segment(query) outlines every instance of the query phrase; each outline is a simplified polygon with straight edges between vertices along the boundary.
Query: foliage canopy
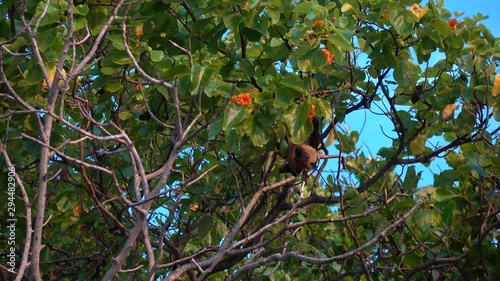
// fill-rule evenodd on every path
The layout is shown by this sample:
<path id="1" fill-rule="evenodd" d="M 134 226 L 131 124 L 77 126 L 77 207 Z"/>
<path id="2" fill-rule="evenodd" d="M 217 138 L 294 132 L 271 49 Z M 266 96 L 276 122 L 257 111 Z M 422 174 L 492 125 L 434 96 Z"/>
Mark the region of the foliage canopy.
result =
<path id="1" fill-rule="evenodd" d="M 422 7 L 417 0 L 249 1 L 218 1 L 2 0 L 0 27 L 0 162 L 4 167 L 2 183 L 7 182 L 7 167 L 15 170 L 16 196 L 16 275 L 37 280 L 360 280 L 439 280 L 498 279 L 499 256 L 500 166 L 500 76 L 496 76 L 500 55 L 500 42 L 481 22 L 485 16 L 464 17 L 446 10 L 442 0 L 432 0 Z M 297 177 L 279 173 L 288 143 L 302 144 L 315 130 L 313 120 L 321 120 L 320 135 L 323 157 L 317 171 Z M 360 132 L 349 130 L 349 117 L 359 111 L 388 122 L 375 139 L 388 139 L 390 146 L 359 149 Z M 435 172 L 432 185 L 421 184 L 422 168 L 440 160 L 442 170 Z M 9 233 L 2 229 L 1 244 L 8 245 Z M 370 116 L 365 125 L 374 125 Z"/>

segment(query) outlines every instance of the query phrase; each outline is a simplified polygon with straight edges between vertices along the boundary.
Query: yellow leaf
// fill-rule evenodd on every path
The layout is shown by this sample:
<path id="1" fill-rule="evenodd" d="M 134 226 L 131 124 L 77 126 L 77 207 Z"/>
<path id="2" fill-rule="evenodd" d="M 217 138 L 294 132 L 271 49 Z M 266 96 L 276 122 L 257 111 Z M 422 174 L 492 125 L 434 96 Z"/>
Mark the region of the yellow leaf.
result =
<path id="1" fill-rule="evenodd" d="M 387 22 L 390 18 L 390 16 L 389 12 L 385 11 L 380 15 L 380 19 L 385 22 Z"/>
<path id="2" fill-rule="evenodd" d="M 446 105 L 444 109 L 443 109 L 441 113 L 442 117 L 443 120 L 446 121 L 450 120 L 453 116 L 454 112 L 458 107 L 458 105 L 454 104 L 450 104 Z"/>
<path id="3" fill-rule="evenodd" d="M 72 211 L 74 217 L 79 218 L 86 214 L 86 212 L 83 207 L 81 203 L 80 203 L 74 207 Z"/>
<path id="4" fill-rule="evenodd" d="M 194 204 L 190 204 L 189 209 L 194 212 L 198 210 L 200 208 L 200 204 L 198 203 L 192 203 Z"/>
<path id="5" fill-rule="evenodd" d="M 143 35 L 144 35 L 143 29 L 143 25 L 141 24 L 140 26 L 136 26 L 135 29 L 135 35 L 138 37 L 142 36 Z"/>
<path id="6" fill-rule="evenodd" d="M 410 8 L 413 14 L 414 14 L 420 19 L 427 13 L 429 9 L 428 8 L 424 8 L 419 5 L 415 3 L 411 5 Z"/>
<path id="7" fill-rule="evenodd" d="M 416 157 L 420 155 L 424 152 L 425 147 L 425 143 L 427 139 L 428 138 L 424 135 L 418 135 L 414 140 L 410 142 L 409 147 L 410 151 L 412 154 L 412 155 Z"/>
<path id="8" fill-rule="evenodd" d="M 50 83 L 52 83 L 54 79 L 56 71 L 56 65 L 54 64 L 47 64 L 46 69 L 48 75 L 50 79 Z M 44 79 L 42 83 L 42 87 L 45 89 L 47 89 L 48 88 L 47 81 Z M 63 68 L 61 71 L 62 77 L 60 78 L 65 78 L 66 76 L 66 72 Z M 63 81 L 61 80 L 60 79 L 59 84 L 62 85 Z"/>
<path id="9" fill-rule="evenodd" d="M 500 94 L 500 74 L 496 74 L 492 91 L 492 96 L 495 97 Z"/>
<path id="10" fill-rule="evenodd" d="M 48 75 L 50 78 L 50 79 L 51 84 L 55 75 L 56 67 L 55 65 L 47 65 L 47 68 L 46 68 Z M 42 83 L 43 88 L 47 88 L 47 81 L 44 79 Z"/>
<path id="11" fill-rule="evenodd" d="M 328 137 L 326 141 L 325 146 L 328 147 L 334 143 L 335 139 L 335 131 L 333 130 L 331 130 L 328 135 Z"/>

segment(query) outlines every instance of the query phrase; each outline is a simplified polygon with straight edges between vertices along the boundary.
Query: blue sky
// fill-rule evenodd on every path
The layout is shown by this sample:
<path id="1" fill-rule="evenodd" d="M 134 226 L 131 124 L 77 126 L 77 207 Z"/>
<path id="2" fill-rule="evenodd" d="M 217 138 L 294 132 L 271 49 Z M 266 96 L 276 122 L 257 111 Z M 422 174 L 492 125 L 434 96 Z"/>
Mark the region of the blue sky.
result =
<path id="1" fill-rule="evenodd" d="M 471 17 L 479 13 L 490 17 L 482 23 L 490 29 L 495 37 L 500 37 L 500 20 L 499 9 L 500 1 L 496 0 L 444 0 L 445 7 L 452 12 L 456 11 L 459 12 L 465 12 L 465 14 L 457 19 L 465 17 Z"/>
<path id="2" fill-rule="evenodd" d="M 360 138 L 358 142 L 358 147 L 367 155 L 377 157 L 378 150 L 382 147 L 391 147 L 391 141 L 383 133 L 395 136 L 391 131 L 393 127 L 387 118 L 374 115 L 364 110 L 359 112 L 355 112 L 349 115 L 345 124 L 351 131 L 356 131 L 360 132 Z M 445 8 L 452 12 L 464 13 L 456 19 L 461 20 L 465 17 L 472 17 L 478 13 L 490 16 L 487 20 L 480 22 L 489 28 L 495 37 L 500 37 L 500 15 L 496 13 L 500 0 L 478 0 L 474 1 L 468 0 L 444 0 Z M 424 186 L 433 184 L 433 174 L 438 173 L 443 170 L 449 169 L 443 159 L 436 159 L 428 168 L 421 165 L 416 165 L 417 171 L 423 172 L 421 180 L 418 185 Z M 336 154 L 335 149 L 330 148 L 330 154 Z M 335 171 L 336 165 L 328 166 Z M 380 112 L 380 111 L 372 106 L 372 110 Z M 433 139 L 433 144 L 440 140 Z M 426 0 L 420 4 L 425 5 Z"/>

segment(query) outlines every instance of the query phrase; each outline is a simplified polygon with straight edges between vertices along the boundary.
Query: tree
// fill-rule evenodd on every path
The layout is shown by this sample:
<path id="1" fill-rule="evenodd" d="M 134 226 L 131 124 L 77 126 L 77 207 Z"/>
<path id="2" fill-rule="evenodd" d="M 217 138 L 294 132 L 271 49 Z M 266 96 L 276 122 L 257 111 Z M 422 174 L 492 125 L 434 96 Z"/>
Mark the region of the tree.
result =
<path id="1" fill-rule="evenodd" d="M 0 148 L 3 183 L 9 183 L 9 192 L 2 199 L 2 222 L 2 237 L 2 266 L 2 273 L 9 278 L 40 280 L 341 280 L 448 280 L 497 279 L 499 219 L 500 115 L 498 62 L 500 57 L 500 43 L 482 23 L 480 14 L 471 18 L 449 12 L 440 1 L 429 1 L 425 7 L 407 0 L 379 1 L 360 0 L 332 1 L 123 1 L 2 0 L 0 71 Z M 322 158 L 316 171 L 296 176 L 280 172 L 288 145 L 304 143 L 314 131 L 320 143 Z M 359 132 L 349 130 L 345 120 L 355 112 L 378 113 L 391 124 L 373 138 L 390 140 L 391 145 L 366 151 L 358 147 Z M 437 160 L 443 163 L 431 186 L 420 183 L 421 168 Z"/>

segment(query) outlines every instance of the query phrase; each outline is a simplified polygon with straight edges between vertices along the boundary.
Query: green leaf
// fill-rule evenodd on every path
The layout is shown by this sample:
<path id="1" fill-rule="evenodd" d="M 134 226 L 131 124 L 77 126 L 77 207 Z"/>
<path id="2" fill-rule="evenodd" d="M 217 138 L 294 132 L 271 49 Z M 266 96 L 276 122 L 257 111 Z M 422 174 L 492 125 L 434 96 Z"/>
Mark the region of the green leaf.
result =
<path id="1" fill-rule="evenodd" d="M 36 18 L 40 18 L 39 26 L 45 26 L 59 23 L 60 20 L 58 8 L 57 9 L 56 3 L 52 2 L 44 3 L 46 2 L 39 2 L 39 5 L 37 6 L 36 13 Z"/>
<path id="2" fill-rule="evenodd" d="M 278 23 L 280 18 L 280 11 L 272 6 L 268 6 L 267 12 L 269 13 L 271 20 L 270 24 L 274 25 Z"/>
<path id="3" fill-rule="evenodd" d="M 100 70 L 103 74 L 111 76 L 112 75 L 116 72 L 116 69 L 115 68 L 107 67 L 102 67 Z"/>
<path id="4" fill-rule="evenodd" d="M 395 204 L 393 205 L 393 209 L 398 212 L 404 212 L 408 211 L 411 207 L 415 206 L 415 199 L 411 198 L 407 198 L 409 199 L 404 199 L 399 201 Z"/>
<path id="5" fill-rule="evenodd" d="M 119 113 L 119 116 L 120 120 L 124 120 L 122 121 L 130 119 L 131 116 L 132 118 L 132 114 L 126 111 L 123 111 Z"/>
<path id="6" fill-rule="evenodd" d="M 299 97 L 301 93 L 293 89 L 286 87 L 281 87 L 276 90 L 274 101 L 272 105 L 278 108 L 294 104 L 295 99 Z"/>
<path id="7" fill-rule="evenodd" d="M 121 83 L 117 82 L 112 82 L 107 84 L 106 83 L 105 89 L 110 92 L 112 93 L 117 91 L 121 89 L 122 89 L 123 85 Z"/>
<path id="8" fill-rule="evenodd" d="M 298 76 L 290 75 L 289 76 L 282 77 L 284 78 L 280 81 L 281 86 L 282 85 L 298 91 L 302 91 L 303 90 L 302 85 L 303 87 L 303 82 Z"/>
<path id="9" fill-rule="evenodd" d="M 209 138 L 215 138 L 222 130 L 223 120 L 224 119 L 219 116 L 215 121 L 209 124 L 208 129 L 209 135 L 208 133 Z"/>
<path id="10" fill-rule="evenodd" d="M 191 84 L 189 88 L 189 92 L 193 95 L 197 95 L 200 87 L 204 87 L 206 84 L 212 77 L 215 71 L 214 69 L 215 68 L 202 66 L 198 64 L 194 64 L 191 70 Z"/>
<path id="11" fill-rule="evenodd" d="M 110 35 L 106 38 L 112 42 L 113 47 L 117 49 L 118 50 L 125 50 L 123 39 L 121 34 L 113 34 L 115 35 Z"/>
<path id="12" fill-rule="evenodd" d="M 74 24 L 74 31 L 78 31 L 84 29 L 87 25 L 88 23 L 86 18 L 77 18 L 79 19 L 75 19 Z"/>
<path id="13" fill-rule="evenodd" d="M 424 151 L 425 147 L 425 143 L 427 139 L 428 138 L 424 135 L 420 135 L 410 142 L 409 146 L 410 152 L 411 152 L 413 156 L 417 157 L 421 155 Z"/>
<path id="14" fill-rule="evenodd" d="M 29 141 L 24 141 L 23 143 L 23 147 L 25 148 L 27 152 L 33 155 L 37 155 L 39 154 L 41 150 L 41 146 L 40 144 Z"/>
<path id="15" fill-rule="evenodd" d="M 90 30 L 92 34 L 98 34 L 102 29 L 108 17 L 108 13 L 107 9 L 103 6 L 94 6 L 90 9 L 89 13 L 86 17 L 88 21 Z"/>
<path id="16" fill-rule="evenodd" d="M 212 77 L 208 82 L 205 88 L 205 93 L 210 97 L 219 95 L 223 97 L 227 97 L 231 94 L 232 88 L 233 88 L 231 84 L 220 80 L 220 77 Z"/>
<path id="17" fill-rule="evenodd" d="M 295 24 L 293 28 L 292 29 L 291 36 L 293 44 L 294 43 L 300 41 L 304 38 L 306 31 L 308 31 L 308 27 L 304 24 Z"/>
<path id="18" fill-rule="evenodd" d="M 309 137 L 313 130 L 313 126 L 311 121 L 306 122 L 307 116 L 309 112 L 310 106 L 309 102 L 302 105 L 294 105 L 282 116 L 288 128 L 289 133 L 291 136 L 291 141 L 296 144 L 302 143 Z"/>
<path id="19" fill-rule="evenodd" d="M 442 217 L 441 216 L 436 210 L 432 209 L 420 209 L 415 212 L 415 221 L 417 225 L 422 231 L 426 231 L 427 230 L 432 226 L 439 226 L 442 221 Z"/>
<path id="20" fill-rule="evenodd" d="M 227 13 L 223 18 L 224 25 L 229 29 L 235 32 L 239 30 L 239 24 L 245 19 L 241 14 L 237 13 Z"/>
<path id="21" fill-rule="evenodd" d="M 305 2 L 302 2 L 295 7 L 294 12 L 298 13 L 307 14 L 312 8 L 312 2 L 308 1 L 303 1 Z"/>
<path id="22" fill-rule="evenodd" d="M 255 72 L 253 64 L 248 60 L 243 58 L 242 57 L 239 61 L 239 64 L 240 68 L 247 76 L 252 77 L 255 75 Z"/>
<path id="23" fill-rule="evenodd" d="M 26 79 L 25 80 L 28 85 L 34 85 L 38 84 L 42 81 L 43 77 L 43 74 L 38 64 L 34 63 L 32 63 L 27 71 L 27 74 L 25 75 Z"/>
<path id="24" fill-rule="evenodd" d="M 37 37 L 38 41 L 38 46 L 41 52 L 43 52 L 47 50 L 52 45 L 56 38 L 57 34 L 57 29 L 55 28 L 51 28 L 43 32 Z"/>
<path id="25" fill-rule="evenodd" d="M 333 112 L 330 104 L 327 100 L 323 99 L 315 99 L 316 109 L 317 114 L 321 115 L 322 116 L 326 118 L 324 119 L 328 122 L 331 120 Z"/>
<path id="26" fill-rule="evenodd" d="M 352 36 L 351 32 L 347 38 L 345 37 L 346 33 L 336 32 L 334 33 L 329 35 L 328 38 L 328 42 L 329 42 L 339 47 L 344 50 L 349 52 L 353 52 L 354 48 L 349 40 L 350 40 Z"/>
<path id="27" fill-rule="evenodd" d="M 408 268 L 413 268 L 421 264 L 421 257 L 420 257 L 414 253 L 411 253 L 403 256 L 403 261 L 404 265 Z"/>
<path id="28" fill-rule="evenodd" d="M 390 22 L 401 36 L 404 37 L 411 35 L 413 32 L 413 27 L 417 21 L 419 19 L 410 11 L 406 9 L 402 11 L 398 10 L 393 10 L 391 13 Z"/>
<path id="29" fill-rule="evenodd" d="M 256 27 L 259 23 L 259 14 L 260 12 L 256 9 L 252 9 L 247 15 L 244 20 L 244 24 L 247 28 L 251 28 Z"/>
<path id="30" fill-rule="evenodd" d="M 85 16 L 89 13 L 89 6 L 80 4 L 75 6 L 73 12 L 75 13 L 73 14 Z"/>
<path id="31" fill-rule="evenodd" d="M 399 64 L 399 67 L 394 68 L 394 78 L 400 87 L 407 87 L 415 84 L 417 79 L 418 79 L 420 73 L 420 69 L 417 65 L 412 62 L 408 61 Z"/>
<path id="32" fill-rule="evenodd" d="M 269 133 L 269 129 L 274 120 L 269 120 L 269 116 L 264 116 L 259 110 L 252 115 L 248 116 L 250 117 L 245 120 L 245 126 L 247 134 L 249 135 L 253 145 L 257 147 L 263 147 L 271 139 L 271 135 Z"/>
<path id="33" fill-rule="evenodd" d="M 445 205 L 440 204 L 442 212 L 443 222 L 444 223 L 448 226 L 451 226 L 454 221 L 455 215 L 455 213 L 457 209 L 457 204 L 453 201 L 449 201 L 444 204 Z"/>
<path id="34" fill-rule="evenodd" d="M 381 61 L 380 63 L 384 66 L 390 68 L 396 68 L 399 64 L 399 62 L 394 52 L 393 46 L 389 44 L 385 43 L 383 44 L 382 45 L 382 52 L 378 57 Z"/>
<path id="35" fill-rule="evenodd" d="M 242 138 L 234 128 L 229 128 L 231 129 L 226 130 L 225 139 L 226 144 L 227 142 L 227 148 L 228 152 L 236 152 L 240 151 L 240 146 Z"/>
<path id="36" fill-rule="evenodd" d="M 327 64 L 327 59 L 325 55 L 319 48 L 316 48 L 310 51 L 309 51 L 299 58 L 298 57 L 297 62 L 300 71 L 306 72 L 323 66 Z"/>
<path id="37" fill-rule="evenodd" d="M 476 120 L 474 115 L 470 113 L 466 110 L 462 110 L 459 114 L 457 118 L 455 123 L 460 125 L 457 127 L 460 132 L 466 133 L 470 133 L 473 129 L 475 125 Z"/>
<path id="38" fill-rule="evenodd" d="M 273 93 L 269 91 L 264 91 L 260 93 L 253 96 L 254 97 L 254 101 L 256 104 L 265 105 L 272 105 L 274 100 L 273 97 Z"/>
<path id="39" fill-rule="evenodd" d="M 402 185 L 404 192 L 409 193 L 410 193 L 415 190 L 418 186 L 418 180 L 419 182 L 421 176 L 421 172 L 418 173 L 418 176 L 415 170 L 415 166 L 411 166 L 407 169 L 406 173 L 405 178 Z"/>
<path id="40" fill-rule="evenodd" d="M 208 233 L 210 231 L 213 224 L 213 217 L 211 216 L 207 216 L 203 218 L 202 218 L 199 225 L 198 230 L 199 239 L 203 239 Z"/>
<path id="41" fill-rule="evenodd" d="M 438 188 L 435 193 L 435 196 L 436 202 L 445 202 L 450 200 L 459 196 L 454 193 L 448 188 Z"/>
<path id="42" fill-rule="evenodd" d="M 57 202 L 56 201 L 55 205 L 58 211 L 63 212 L 63 213 L 69 209 L 69 201 L 67 197 L 63 196 L 61 196 Z"/>
<path id="43" fill-rule="evenodd" d="M 131 59 L 127 56 L 123 56 L 121 57 L 117 57 L 113 59 L 113 63 L 120 65 L 126 65 L 131 64 Z"/>
<path id="44" fill-rule="evenodd" d="M 163 51 L 159 50 L 152 50 L 148 53 L 150 53 L 150 57 L 153 62 L 157 62 L 161 60 L 163 57 Z"/>
<path id="45" fill-rule="evenodd" d="M 247 110 L 241 106 L 232 104 L 232 105 L 227 108 L 224 112 L 224 121 L 222 127 L 222 129 L 226 131 L 227 130 L 234 127 L 236 125 L 246 119 L 248 116 Z"/>
<path id="46" fill-rule="evenodd" d="M 354 8 L 352 6 L 350 3 L 343 3 L 342 8 L 341 6 L 341 11 L 342 13 L 346 13 Z"/>
<path id="47" fill-rule="evenodd" d="M 460 177 L 462 172 L 458 170 L 447 170 L 443 171 L 439 174 L 434 175 L 434 185 L 437 186 L 450 186 L 453 182 L 458 180 Z"/>
<path id="48" fill-rule="evenodd" d="M 382 147 L 382 149 L 381 147 L 377 153 L 377 154 L 386 159 L 392 158 L 394 154 L 395 150 L 396 149 L 392 148 Z"/>
<path id="49" fill-rule="evenodd" d="M 491 174 L 481 166 L 481 158 L 479 154 L 475 153 L 473 153 L 467 157 L 467 162 L 466 160 L 467 165 L 479 174 L 484 177 L 487 177 Z"/>
<path id="50" fill-rule="evenodd" d="M 500 102 L 496 102 L 494 105 L 493 111 L 494 115 L 494 119 L 498 122 L 500 122 Z"/>

